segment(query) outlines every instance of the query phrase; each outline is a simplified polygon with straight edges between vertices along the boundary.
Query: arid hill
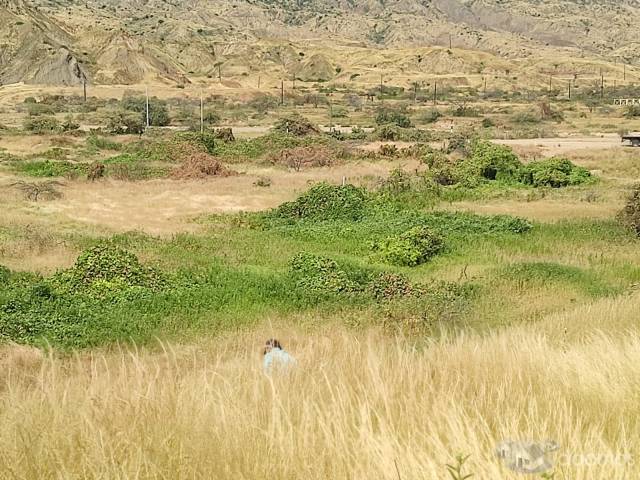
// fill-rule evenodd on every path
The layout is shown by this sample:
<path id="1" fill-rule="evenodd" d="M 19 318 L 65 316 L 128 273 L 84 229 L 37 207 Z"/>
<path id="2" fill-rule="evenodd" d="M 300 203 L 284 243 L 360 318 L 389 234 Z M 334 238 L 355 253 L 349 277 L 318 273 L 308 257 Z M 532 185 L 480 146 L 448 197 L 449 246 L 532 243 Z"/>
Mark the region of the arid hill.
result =
<path id="1" fill-rule="evenodd" d="M 0 83 L 18 82 L 63 85 L 81 84 L 86 79 L 89 83 L 132 84 L 153 81 L 184 84 L 199 79 L 224 77 L 242 83 L 261 77 L 268 79 L 296 77 L 303 81 L 351 80 L 381 73 L 422 74 L 519 74 L 535 82 L 548 73 L 592 75 L 601 68 L 617 70 L 617 65 L 640 63 L 640 6 L 636 0 L 611 1 L 541 0 L 289 0 L 0 0 Z"/>

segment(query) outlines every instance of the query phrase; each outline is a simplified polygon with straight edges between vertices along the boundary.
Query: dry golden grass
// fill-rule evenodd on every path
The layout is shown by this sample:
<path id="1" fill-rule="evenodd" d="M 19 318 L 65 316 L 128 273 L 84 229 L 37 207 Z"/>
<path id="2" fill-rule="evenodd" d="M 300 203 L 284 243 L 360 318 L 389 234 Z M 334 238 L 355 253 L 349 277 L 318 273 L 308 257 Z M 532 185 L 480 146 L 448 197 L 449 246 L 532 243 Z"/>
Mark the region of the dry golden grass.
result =
<path id="1" fill-rule="evenodd" d="M 635 469 L 622 455 L 635 455 L 640 447 L 638 404 L 640 397 L 640 340 L 635 322 L 640 296 L 603 301 L 546 319 L 534 327 L 518 327 L 485 336 L 462 336 L 420 345 L 374 332 L 356 333 L 339 329 L 316 331 L 260 329 L 190 346 L 162 344 L 160 349 L 82 353 L 70 358 L 40 356 L 21 347 L 6 347 L 0 358 L 0 461 L 4 466 L 2 478 L 212 478 L 255 479 L 398 478 L 395 461 L 402 479 L 446 478 L 445 466 L 459 451 L 471 455 L 468 467 L 480 479 L 517 478 L 494 457 L 494 446 L 502 439 L 555 440 L 561 448 L 555 453 L 557 478 L 581 480 L 630 478 Z M 260 371 L 260 344 L 275 332 L 300 361 L 293 375 L 269 379 Z M 580 463 L 589 455 L 609 455 L 590 465 Z"/>
<path id="2" fill-rule="evenodd" d="M 252 166 L 232 165 L 232 169 L 242 171 L 243 175 L 203 180 L 171 180 L 167 179 L 133 182 L 106 180 L 98 182 L 80 181 L 66 181 L 62 190 L 63 196 L 60 200 L 34 203 L 18 198 L 14 192 L 0 189 L 0 201 L 4 197 L 20 211 L 0 212 L 0 224 L 24 223 L 24 218 L 33 217 L 31 221 L 84 225 L 94 229 L 102 229 L 119 232 L 137 230 L 156 235 L 162 235 L 185 231 L 195 231 L 199 227 L 191 220 L 199 215 L 217 213 L 233 213 L 241 211 L 257 211 L 275 207 L 282 203 L 293 199 L 315 182 L 324 181 L 339 183 L 343 177 L 354 183 L 362 183 L 373 177 L 385 176 L 399 163 L 386 161 L 372 162 L 363 161 L 354 164 L 304 169 L 298 173 L 280 168 L 265 168 Z M 260 188 L 253 185 L 259 176 L 267 176 L 273 180 L 270 188 Z M 6 186 L 13 178 L 9 174 L 0 172 L 0 182 L 4 181 Z M 402 163 L 410 168 L 413 164 L 407 161 Z"/>
<path id="3" fill-rule="evenodd" d="M 512 215 L 542 222 L 553 222 L 570 219 L 608 219 L 613 218 L 623 205 L 622 198 L 612 202 L 605 202 L 589 203 L 576 198 L 569 199 L 545 198 L 529 202 L 515 199 L 511 200 L 500 199 L 485 201 L 468 201 L 456 202 L 447 208 L 458 211 L 462 210 L 485 215 L 492 214 L 501 214 Z"/>

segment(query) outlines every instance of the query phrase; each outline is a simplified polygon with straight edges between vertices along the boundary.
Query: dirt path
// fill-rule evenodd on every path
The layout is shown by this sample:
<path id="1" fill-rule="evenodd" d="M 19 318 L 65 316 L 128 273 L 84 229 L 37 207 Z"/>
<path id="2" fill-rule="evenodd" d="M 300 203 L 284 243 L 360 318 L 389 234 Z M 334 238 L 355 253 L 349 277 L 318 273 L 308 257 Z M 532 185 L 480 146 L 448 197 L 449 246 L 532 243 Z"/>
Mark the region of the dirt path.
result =
<path id="1" fill-rule="evenodd" d="M 623 145 L 619 136 L 615 134 L 604 134 L 596 136 L 576 136 L 549 138 L 501 140 L 497 139 L 493 142 L 509 146 L 515 149 L 524 148 L 536 148 L 543 156 L 559 155 L 586 149 L 599 150 L 622 147 Z"/>

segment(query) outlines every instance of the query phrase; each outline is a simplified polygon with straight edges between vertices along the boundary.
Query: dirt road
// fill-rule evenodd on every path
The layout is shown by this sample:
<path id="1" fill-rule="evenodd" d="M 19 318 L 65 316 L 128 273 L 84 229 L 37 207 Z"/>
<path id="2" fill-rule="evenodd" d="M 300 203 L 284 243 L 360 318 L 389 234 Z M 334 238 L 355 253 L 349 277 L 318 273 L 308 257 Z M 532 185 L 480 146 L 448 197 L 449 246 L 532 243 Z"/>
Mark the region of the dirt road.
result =
<path id="1" fill-rule="evenodd" d="M 494 142 L 512 147 L 517 150 L 519 148 L 535 148 L 539 150 L 541 154 L 545 156 L 554 155 L 559 155 L 586 149 L 603 150 L 601 149 L 618 148 L 624 146 L 620 138 L 617 134 L 603 134 L 595 136 L 575 136 L 548 138 L 502 140 L 496 139 Z"/>

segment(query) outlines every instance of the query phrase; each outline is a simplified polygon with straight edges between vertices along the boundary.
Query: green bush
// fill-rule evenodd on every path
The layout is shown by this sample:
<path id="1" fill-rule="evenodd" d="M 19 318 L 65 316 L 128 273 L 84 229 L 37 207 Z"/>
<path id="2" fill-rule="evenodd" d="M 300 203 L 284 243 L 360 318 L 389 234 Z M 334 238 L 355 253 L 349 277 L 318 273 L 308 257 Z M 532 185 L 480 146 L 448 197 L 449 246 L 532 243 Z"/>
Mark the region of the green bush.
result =
<path id="1" fill-rule="evenodd" d="M 550 187 L 557 188 L 586 183 L 592 179 L 590 172 L 584 168 L 574 165 L 570 160 L 563 158 L 554 157 L 544 160 L 531 162 L 521 168 L 521 179 L 522 183 L 536 187 L 541 187 L 545 186 Z"/>
<path id="2" fill-rule="evenodd" d="M 636 185 L 632 190 L 622 210 L 618 213 L 617 217 L 620 223 L 626 228 L 630 229 L 635 235 L 640 237 L 640 185 Z"/>
<path id="3" fill-rule="evenodd" d="M 515 153 L 509 147 L 492 143 L 488 141 L 476 141 L 472 148 L 472 154 L 469 165 L 473 173 L 477 173 L 480 177 L 489 180 L 508 182 L 518 181 L 522 164 Z"/>
<path id="4" fill-rule="evenodd" d="M 83 174 L 86 170 L 86 165 L 82 164 L 76 164 L 66 161 L 61 161 L 42 160 L 38 161 L 19 162 L 15 163 L 15 170 L 23 174 L 33 177 L 45 178 L 66 176 L 71 177 Z"/>
<path id="5" fill-rule="evenodd" d="M 332 185 L 323 182 L 315 185 L 292 202 L 284 203 L 273 212 L 276 217 L 292 220 L 311 220 L 316 221 L 341 219 L 352 220 L 359 220 L 365 215 L 367 206 L 367 193 L 362 189 L 350 184 L 339 186 Z"/>
<path id="6" fill-rule="evenodd" d="M 379 193 L 390 195 L 398 195 L 410 191 L 412 187 L 412 179 L 410 174 L 405 171 L 400 167 L 397 167 L 392 170 L 387 178 L 382 181 L 378 190 Z"/>
<path id="7" fill-rule="evenodd" d="M 416 266 L 425 263 L 442 250 L 443 246 L 443 239 L 427 227 L 421 226 L 417 226 L 406 231 L 397 236 L 390 237 L 382 241 L 374 243 L 372 247 L 377 256 L 387 263 L 399 266 Z"/>
<path id="8" fill-rule="evenodd" d="M 374 277 L 368 286 L 368 290 L 377 301 L 388 300 L 415 294 L 419 291 L 414 286 L 405 276 L 393 273 L 383 272 Z"/>
<path id="9" fill-rule="evenodd" d="M 122 109 L 117 109 L 109 112 L 107 116 L 107 123 L 106 127 L 109 132 L 113 134 L 141 134 L 144 132 L 146 121 L 139 113 L 129 111 Z"/>
<path id="10" fill-rule="evenodd" d="M 375 120 L 378 125 L 393 125 L 397 126 L 401 128 L 408 128 L 412 127 L 412 123 L 408 115 L 403 111 L 399 109 L 387 108 L 384 107 L 379 109 Z"/>
<path id="11" fill-rule="evenodd" d="M 143 266 L 135 255 L 115 246 L 105 243 L 88 249 L 79 256 L 75 264 L 71 269 L 61 272 L 54 277 L 54 284 L 63 291 L 75 293 L 102 293 L 111 290 L 121 290 L 132 287 L 140 287 L 155 290 L 162 288 L 165 284 L 164 278 L 154 269 Z"/>
<path id="12" fill-rule="evenodd" d="M 48 134 L 59 133 L 61 130 L 61 126 L 59 121 L 54 117 L 44 116 L 33 118 L 27 118 L 24 122 L 23 127 L 25 130 L 35 134 Z"/>
<path id="13" fill-rule="evenodd" d="M 361 290 L 358 283 L 349 278 L 348 274 L 343 270 L 339 266 L 334 260 L 324 257 L 303 252 L 296 255 L 292 260 L 290 264 L 291 270 L 296 280 L 297 287 L 308 293 L 321 294 L 328 294 L 351 293 Z"/>
<path id="14" fill-rule="evenodd" d="M 277 121 L 271 131 L 278 133 L 287 135 L 298 136 L 314 135 L 320 132 L 319 128 L 304 117 L 298 114 L 294 114 L 283 118 Z"/>
<path id="15" fill-rule="evenodd" d="M 176 137 L 177 140 L 196 144 L 201 146 L 211 155 L 215 154 L 216 150 L 216 144 L 218 141 L 215 131 L 206 131 L 202 133 L 189 132 L 177 134 Z"/>

